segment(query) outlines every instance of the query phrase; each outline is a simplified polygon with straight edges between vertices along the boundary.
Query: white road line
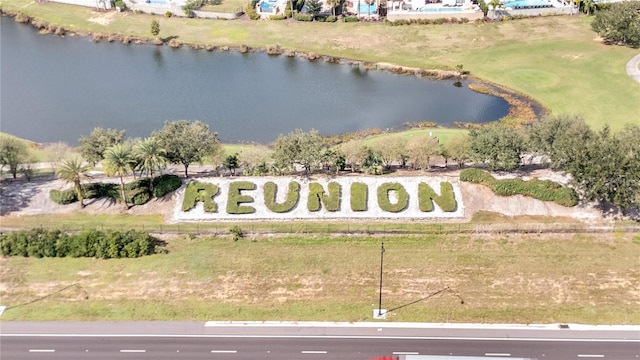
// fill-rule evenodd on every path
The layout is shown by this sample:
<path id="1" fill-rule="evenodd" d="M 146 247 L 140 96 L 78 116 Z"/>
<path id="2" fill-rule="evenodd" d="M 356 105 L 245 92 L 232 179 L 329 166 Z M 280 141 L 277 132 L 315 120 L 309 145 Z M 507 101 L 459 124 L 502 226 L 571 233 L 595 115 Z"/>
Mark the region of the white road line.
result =
<path id="1" fill-rule="evenodd" d="M 211 353 L 222 353 L 220 354 L 229 353 L 227 354 L 233 353 L 237 353 L 237 350 L 211 350 Z"/>
<path id="2" fill-rule="evenodd" d="M 485 356 L 494 356 L 505 357 L 509 357 L 512 355 L 509 353 L 485 353 Z"/>
<path id="3" fill-rule="evenodd" d="M 412 352 L 400 351 L 396 351 L 391 354 L 396 355 L 419 355 L 419 352 Z"/>
<path id="4" fill-rule="evenodd" d="M 29 352 L 34 353 L 51 353 L 55 352 L 55 349 L 30 349 Z"/>
<path id="5" fill-rule="evenodd" d="M 327 351 L 308 350 L 307 350 L 304 350 L 300 352 L 303 354 L 327 354 Z"/>
<path id="6" fill-rule="evenodd" d="M 604 358 L 604 355 L 598 354 L 578 354 L 577 356 L 580 358 Z"/>
<path id="7" fill-rule="evenodd" d="M 144 353 L 147 351 L 145 350 L 141 350 L 133 349 L 135 350 L 127 349 L 123 349 L 119 351 L 122 353 Z"/>
<path id="8" fill-rule="evenodd" d="M 0 338 L 5 337 L 69 337 L 90 338 L 94 337 L 103 338 L 222 338 L 229 339 L 240 338 L 245 339 L 249 338 L 272 339 L 359 339 L 364 340 L 368 339 L 407 340 L 461 340 L 478 341 L 523 342 L 579 342 L 598 343 L 602 342 L 621 343 L 640 343 L 640 339 L 591 339 L 569 338 L 530 338 L 524 337 L 520 338 L 516 337 L 504 338 L 482 337 L 461 337 L 429 336 L 375 336 L 363 335 L 359 336 L 339 335 L 226 335 L 206 334 L 202 335 L 178 334 L 26 334 L 22 333 L 6 334 L 0 333 Z"/>

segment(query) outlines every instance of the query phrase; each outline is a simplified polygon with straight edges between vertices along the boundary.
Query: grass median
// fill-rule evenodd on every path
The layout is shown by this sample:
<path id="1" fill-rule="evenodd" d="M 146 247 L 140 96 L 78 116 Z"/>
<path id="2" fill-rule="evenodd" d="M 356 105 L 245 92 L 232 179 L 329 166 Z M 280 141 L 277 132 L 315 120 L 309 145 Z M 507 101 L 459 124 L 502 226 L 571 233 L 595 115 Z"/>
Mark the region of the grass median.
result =
<path id="1" fill-rule="evenodd" d="M 1 302 L 9 307 L 2 316 L 4 320 L 308 320 L 359 321 L 371 320 L 372 309 L 377 308 L 381 241 L 385 243 L 383 307 L 389 309 L 401 307 L 390 314 L 391 321 L 556 323 L 640 324 L 640 296 L 635 285 L 640 281 L 637 260 L 640 255 L 640 236 L 630 234 L 586 235 L 512 235 L 503 236 L 461 235 L 442 235 L 399 237 L 329 237 L 325 236 L 285 237 L 270 236 L 234 241 L 229 236 L 209 237 L 180 236 L 167 238 L 169 253 L 135 259 L 0 258 Z M 444 293 L 402 308 L 445 287 L 455 290 L 463 299 Z M 57 294 L 61 288 L 77 284 Z"/>
<path id="2" fill-rule="evenodd" d="M 390 26 L 378 23 L 303 23 L 292 21 L 219 21 L 155 16 L 160 22 L 162 37 L 176 36 L 178 40 L 189 43 L 237 46 L 244 45 L 261 48 L 277 45 L 289 49 L 373 62 L 384 62 L 423 68 L 452 68 L 459 63 L 474 76 L 521 92 L 540 102 L 554 113 L 582 114 L 590 125 L 598 129 L 607 123 L 616 131 L 627 123 L 640 124 L 639 111 L 640 85 L 625 74 L 625 63 L 637 53 L 631 48 L 604 45 L 590 28 L 591 16 L 564 16 L 542 17 L 497 23 L 460 24 L 456 25 Z M 4 0 L 1 5 L 4 10 L 16 11 L 72 30 L 103 33 L 117 33 L 134 36 L 151 37 L 149 30 L 151 15 L 109 12 L 99 13 L 87 8 L 50 3 L 40 4 L 26 0 Z"/>

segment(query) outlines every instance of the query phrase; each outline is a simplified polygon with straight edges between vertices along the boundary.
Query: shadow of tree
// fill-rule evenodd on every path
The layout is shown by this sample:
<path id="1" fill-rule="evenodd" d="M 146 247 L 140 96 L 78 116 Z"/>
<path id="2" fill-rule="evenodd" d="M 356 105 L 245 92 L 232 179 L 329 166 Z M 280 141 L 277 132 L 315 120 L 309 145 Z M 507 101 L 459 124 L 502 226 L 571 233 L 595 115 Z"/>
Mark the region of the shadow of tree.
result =
<path id="1" fill-rule="evenodd" d="M 39 186 L 41 182 L 53 179 L 53 175 L 48 174 L 44 175 L 35 176 L 31 181 L 27 181 L 23 178 L 15 179 L 6 179 L 0 182 L 0 216 L 8 215 L 13 212 L 16 212 L 28 207 L 28 205 L 36 194 L 40 191 Z"/>

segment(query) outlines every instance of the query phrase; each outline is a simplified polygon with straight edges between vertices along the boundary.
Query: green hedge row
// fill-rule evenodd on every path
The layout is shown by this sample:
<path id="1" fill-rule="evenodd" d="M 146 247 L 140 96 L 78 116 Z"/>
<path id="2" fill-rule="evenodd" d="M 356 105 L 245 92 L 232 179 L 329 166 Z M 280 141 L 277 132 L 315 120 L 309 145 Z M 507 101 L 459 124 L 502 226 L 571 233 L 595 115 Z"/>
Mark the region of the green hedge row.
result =
<path id="1" fill-rule="evenodd" d="M 315 213 L 321 209 L 321 203 L 325 206 L 326 210 L 332 212 L 340 211 L 341 189 L 340 184 L 333 182 L 329 182 L 328 189 L 329 194 L 327 195 L 322 185 L 315 182 L 309 183 L 309 195 L 307 205 L 308 210 Z"/>
<path id="2" fill-rule="evenodd" d="M 183 198 L 182 211 L 188 211 L 194 208 L 197 202 L 203 202 L 204 211 L 207 212 L 213 213 L 217 212 L 217 204 L 212 200 L 219 193 L 219 189 L 217 185 L 206 183 L 202 183 L 194 181 L 188 184 L 185 190 L 185 194 Z"/>
<path id="3" fill-rule="evenodd" d="M 457 203 L 454 196 L 453 187 L 449 182 L 440 182 L 440 195 L 437 195 L 433 189 L 428 184 L 420 182 L 418 187 L 419 209 L 424 212 L 430 212 L 434 210 L 433 202 L 435 202 L 443 212 L 454 212 L 457 208 Z"/>
<path id="4" fill-rule="evenodd" d="M 300 183 L 293 181 L 288 184 L 288 190 L 285 201 L 280 204 L 276 202 L 277 192 L 277 185 L 273 182 L 269 182 L 265 183 L 263 188 L 264 194 L 265 206 L 271 211 L 278 213 L 285 213 L 294 209 L 298 203 L 300 195 Z"/>
<path id="5" fill-rule="evenodd" d="M 407 208 L 409 203 L 409 195 L 404 187 L 399 183 L 383 183 L 380 187 L 379 185 L 377 192 L 378 204 L 381 209 L 385 211 L 395 213 L 400 212 Z M 397 196 L 397 201 L 394 205 L 389 198 L 389 194 L 393 190 Z"/>
<path id="6" fill-rule="evenodd" d="M 368 186 L 364 183 L 359 182 L 355 182 L 351 184 L 350 194 L 351 192 L 351 198 L 350 203 L 352 211 L 367 211 L 368 207 L 367 208 L 368 196 Z"/>
<path id="7" fill-rule="evenodd" d="M 147 203 L 153 197 L 159 198 L 179 188 L 182 184 L 181 179 L 175 175 L 166 174 L 153 179 L 153 190 L 151 190 L 149 178 L 139 179 L 130 183 L 125 184 L 125 195 L 129 204 L 140 205 Z M 90 183 L 81 185 L 84 199 L 103 198 L 111 198 L 118 201 L 122 201 L 122 196 L 118 185 L 111 183 Z M 49 194 L 51 200 L 59 204 L 66 205 L 78 201 L 77 197 L 73 189 L 69 189 L 62 191 L 52 189 Z"/>
<path id="8" fill-rule="evenodd" d="M 106 259 L 111 258 L 134 258 L 156 253 L 164 243 L 144 232 L 131 230 L 123 232 L 119 231 L 106 231 L 90 230 L 75 234 L 68 234 L 58 230 L 33 229 L 31 230 L 0 234 L 0 251 L 4 256 L 43 257 L 93 257 Z"/>
<path id="9" fill-rule="evenodd" d="M 490 188 L 498 195 L 505 196 L 509 196 L 518 194 L 531 197 L 544 201 L 553 201 L 558 204 L 563 206 L 570 207 L 577 205 L 578 201 L 578 196 L 574 190 L 549 180 L 542 181 L 536 178 L 529 181 L 525 181 L 521 179 L 510 179 L 498 180 L 494 178 L 488 173 L 479 169 L 463 169 L 460 174 L 460 180 L 484 185 Z"/>
<path id="10" fill-rule="evenodd" d="M 245 181 L 237 181 L 235 182 L 231 182 L 229 186 L 228 201 L 226 210 L 228 214 L 250 214 L 255 212 L 255 208 L 251 206 L 242 205 L 240 204 L 251 203 L 254 201 L 253 197 L 246 195 L 242 195 L 241 191 L 248 190 L 255 190 L 257 186 L 253 182 Z"/>

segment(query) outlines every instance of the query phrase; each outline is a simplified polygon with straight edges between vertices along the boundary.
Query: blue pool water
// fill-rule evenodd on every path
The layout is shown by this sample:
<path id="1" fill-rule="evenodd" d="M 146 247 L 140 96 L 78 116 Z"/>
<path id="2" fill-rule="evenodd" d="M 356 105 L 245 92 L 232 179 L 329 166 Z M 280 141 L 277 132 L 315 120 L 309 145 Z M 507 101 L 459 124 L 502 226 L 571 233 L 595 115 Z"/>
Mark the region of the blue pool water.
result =
<path id="1" fill-rule="evenodd" d="M 146 0 L 144 1 L 148 4 L 155 5 L 165 5 L 167 4 L 167 0 Z"/>
<path id="2" fill-rule="evenodd" d="M 514 9 L 538 8 L 551 7 L 553 6 L 545 0 L 517 0 L 513 1 L 508 1 L 503 3 L 504 6 L 513 8 Z"/>
<path id="3" fill-rule="evenodd" d="M 419 9 L 420 12 L 425 12 L 438 13 L 442 12 L 445 13 L 456 12 L 460 12 L 464 10 L 462 8 L 458 8 L 452 7 L 453 8 L 437 7 L 424 7 Z"/>
<path id="4" fill-rule="evenodd" d="M 361 15 L 368 14 L 375 15 L 377 11 L 377 9 L 376 4 L 370 5 L 369 5 L 365 3 L 360 3 L 359 10 L 359 14 Z"/>

